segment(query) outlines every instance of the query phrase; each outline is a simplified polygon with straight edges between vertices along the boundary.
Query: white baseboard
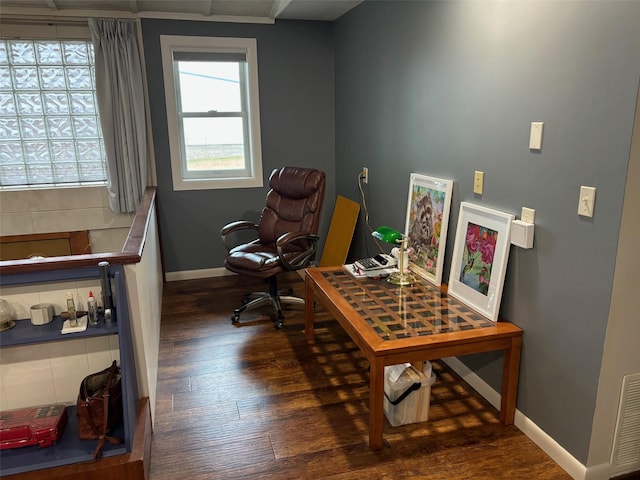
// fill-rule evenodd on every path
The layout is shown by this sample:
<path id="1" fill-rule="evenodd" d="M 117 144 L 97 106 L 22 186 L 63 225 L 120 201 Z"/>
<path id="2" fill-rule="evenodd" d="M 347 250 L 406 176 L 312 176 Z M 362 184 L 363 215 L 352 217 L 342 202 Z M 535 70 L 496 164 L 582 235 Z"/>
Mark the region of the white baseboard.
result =
<path id="1" fill-rule="evenodd" d="M 169 272 L 164 275 L 167 282 L 183 280 L 218 277 L 230 275 L 237 275 L 223 267 L 217 267 L 219 268 L 202 269 L 186 271 Z"/>
<path id="2" fill-rule="evenodd" d="M 590 467 L 587 467 L 587 471 L 586 473 L 585 480 L 608 480 L 611 475 L 611 466 L 610 462 L 605 464 L 602 464 Z"/>
<path id="3" fill-rule="evenodd" d="M 588 469 L 532 421 L 516 408 L 515 419 L 515 425 L 530 439 L 546 453 L 575 480 L 605 480 L 608 476 L 601 476 L 604 470 L 597 466 Z M 500 409 L 501 395 L 465 365 L 457 357 L 447 357 L 442 360 L 450 367 L 466 382 L 498 410 Z"/>

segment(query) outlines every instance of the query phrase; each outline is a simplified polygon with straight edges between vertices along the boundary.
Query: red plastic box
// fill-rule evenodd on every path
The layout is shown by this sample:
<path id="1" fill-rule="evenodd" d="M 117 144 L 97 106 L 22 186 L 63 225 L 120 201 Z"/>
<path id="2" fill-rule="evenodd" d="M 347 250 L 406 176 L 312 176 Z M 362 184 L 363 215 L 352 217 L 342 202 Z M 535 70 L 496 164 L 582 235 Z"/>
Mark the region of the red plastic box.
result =
<path id="1" fill-rule="evenodd" d="M 50 446 L 62 436 L 68 420 L 67 407 L 63 404 L 48 405 L 5 411 L 0 411 L 0 450 L 36 445 L 41 448 Z"/>

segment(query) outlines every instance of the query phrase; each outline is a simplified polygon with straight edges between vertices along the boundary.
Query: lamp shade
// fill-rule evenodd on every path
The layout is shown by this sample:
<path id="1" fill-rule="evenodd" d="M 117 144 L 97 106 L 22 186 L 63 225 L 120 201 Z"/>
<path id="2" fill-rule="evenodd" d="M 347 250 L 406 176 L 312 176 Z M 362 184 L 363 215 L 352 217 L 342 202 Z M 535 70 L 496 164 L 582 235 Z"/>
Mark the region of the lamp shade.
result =
<path id="1" fill-rule="evenodd" d="M 403 234 L 398 231 L 387 226 L 381 226 L 372 231 L 372 236 L 379 240 L 389 243 L 396 244 L 401 242 L 403 238 Z"/>
<path id="2" fill-rule="evenodd" d="M 381 226 L 372 231 L 372 236 L 377 239 L 387 243 L 396 244 L 400 245 L 398 258 L 399 262 L 399 271 L 390 274 L 387 280 L 389 282 L 400 286 L 411 285 L 415 283 L 415 277 L 409 272 L 405 271 L 405 261 L 406 247 L 408 240 L 402 233 L 388 226 Z"/>

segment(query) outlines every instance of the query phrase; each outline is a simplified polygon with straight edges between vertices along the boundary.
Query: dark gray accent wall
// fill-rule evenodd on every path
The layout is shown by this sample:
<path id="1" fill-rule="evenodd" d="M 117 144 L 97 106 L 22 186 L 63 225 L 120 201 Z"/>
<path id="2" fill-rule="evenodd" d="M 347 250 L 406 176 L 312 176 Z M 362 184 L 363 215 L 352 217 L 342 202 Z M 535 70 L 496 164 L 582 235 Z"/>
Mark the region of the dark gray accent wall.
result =
<path id="1" fill-rule="evenodd" d="M 410 172 L 418 172 L 455 180 L 444 277 L 447 283 L 460 201 L 467 201 L 519 215 L 522 205 L 537 210 L 534 249 L 511 248 L 501 314 L 525 330 L 517 407 L 584 465 L 587 459 L 609 306 L 640 68 L 640 2 L 410 2 L 366 1 L 336 22 L 336 193 L 358 200 L 356 177 L 361 167 L 368 166 L 370 179 L 365 189 L 371 225 L 385 224 L 404 229 Z M 464 357 L 464 362 L 499 392 L 503 356 L 489 354 Z M 579 185 L 597 187 L 595 214 L 591 219 L 577 216 Z M 528 147 L 530 122 L 545 121 L 542 152 L 531 152 Z M 360 227 L 351 253 L 356 257 L 375 251 L 367 231 Z M 474 169 L 485 173 L 484 195 L 473 195 L 472 186 Z"/>
<path id="2" fill-rule="evenodd" d="M 269 175 L 273 169 L 287 165 L 318 168 L 327 172 L 327 185 L 321 232 L 327 232 L 335 198 L 334 181 L 334 88 L 332 23 L 284 21 L 269 25 L 180 21 L 144 19 L 142 25 L 158 184 L 157 196 L 162 248 L 166 273 L 222 267 L 225 251 L 219 236 L 219 229 L 230 221 L 241 219 L 257 220 L 264 204 Z M 160 35 L 244 37 L 257 39 L 264 188 L 251 188 L 191 191 L 174 191 L 172 185 L 160 43 Z"/>

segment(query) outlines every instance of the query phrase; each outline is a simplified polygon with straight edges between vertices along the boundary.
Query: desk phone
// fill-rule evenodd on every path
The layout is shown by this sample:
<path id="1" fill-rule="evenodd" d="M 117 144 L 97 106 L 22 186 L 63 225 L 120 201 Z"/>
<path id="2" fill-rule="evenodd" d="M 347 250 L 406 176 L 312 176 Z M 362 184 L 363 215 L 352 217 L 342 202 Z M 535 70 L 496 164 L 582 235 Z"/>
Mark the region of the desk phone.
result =
<path id="1" fill-rule="evenodd" d="M 365 271 L 388 268 L 395 266 L 397 262 L 395 258 L 389 255 L 385 254 L 378 254 L 377 256 L 357 260 L 354 265 L 361 270 Z"/>

